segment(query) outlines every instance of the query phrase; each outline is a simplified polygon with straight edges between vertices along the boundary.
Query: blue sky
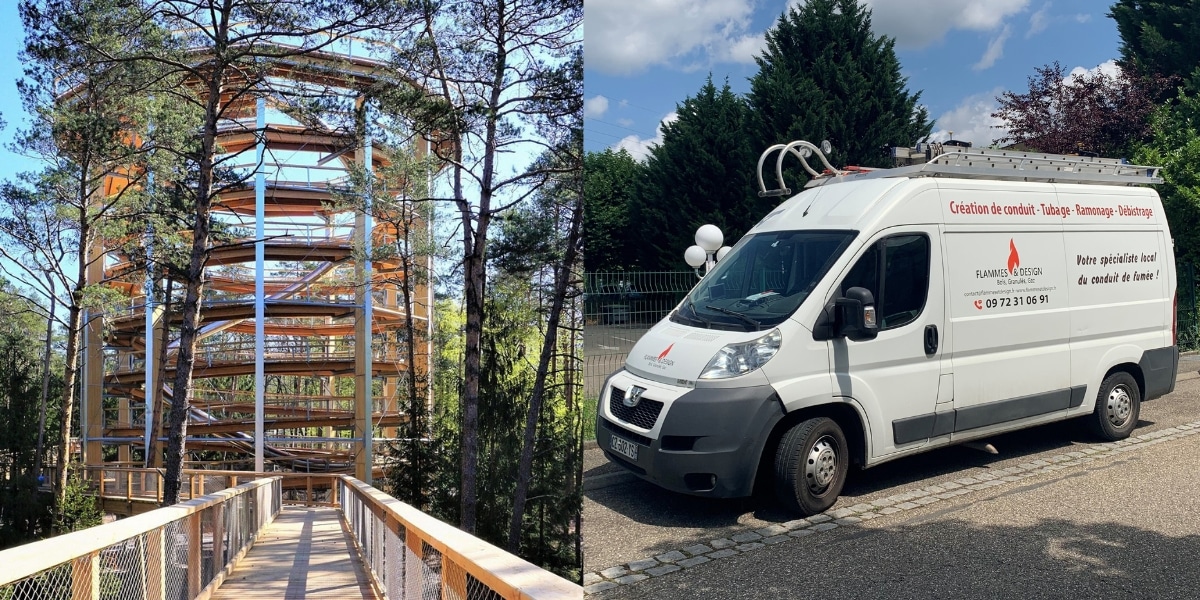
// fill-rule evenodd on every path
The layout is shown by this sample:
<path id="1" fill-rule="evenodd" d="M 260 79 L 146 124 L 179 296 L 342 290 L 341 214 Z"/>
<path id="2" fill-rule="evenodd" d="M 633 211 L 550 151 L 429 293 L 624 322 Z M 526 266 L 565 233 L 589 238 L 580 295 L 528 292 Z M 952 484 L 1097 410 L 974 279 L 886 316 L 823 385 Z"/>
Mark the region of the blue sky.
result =
<path id="1" fill-rule="evenodd" d="M 33 170 L 38 168 L 37 164 L 9 152 L 6 146 L 12 139 L 14 131 L 19 128 L 24 117 L 24 112 L 16 88 L 16 80 L 22 76 L 22 66 L 17 56 L 23 41 L 23 30 L 19 18 L 15 1 L 0 1 L 0 114 L 6 124 L 0 135 L 0 140 L 5 147 L 0 148 L 0 178 L 9 180 L 16 172 Z"/>
<path id="2" fill-rule="evenodd" d="M 1119 42 L 1115 22 L 1106 16 L 1111 2 L 1088 0 L 864 0 L 873 10 L 873 32 L 895 38 L 898 58 L 910 92 L 922 91 L 921 100 L 935 120 L 935 139 L 945 139 L 951 130 L 955 137 L 985 146 L 1002 133 L 991 127 L 999 122 L 989 116 L 997 106 L 995 98 L 1004 91 L 1025 92 L 1035 68 L 1058 61 L 1067 69 L 1101 69 L 1114 74 Z M 788 6 L 787 0 L 587 0 L 585 12 L 585 146 L 589 151 L 621 146 L 640 156 L 659 135 L 659 125 L 685 97 L 696 93 L 710 72 L 718 85 L 727 78 L 734 92 L 745 93 L 757 68 L 752 59 L 762 48 L 763 34 Z"/>

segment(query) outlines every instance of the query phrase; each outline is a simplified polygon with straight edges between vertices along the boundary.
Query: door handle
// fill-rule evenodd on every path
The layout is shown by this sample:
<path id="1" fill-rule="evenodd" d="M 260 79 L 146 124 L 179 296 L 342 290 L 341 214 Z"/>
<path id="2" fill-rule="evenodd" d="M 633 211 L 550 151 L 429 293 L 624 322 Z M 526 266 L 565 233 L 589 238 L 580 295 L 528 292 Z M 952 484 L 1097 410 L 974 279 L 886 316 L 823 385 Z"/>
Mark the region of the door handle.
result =
<path id="1" fill-rule="evenodd" d="M 924 346 L 926 355 L 931 356 L 937 352 L 938 348 L 938 334 L 937 325 L 926 325 L 924 332 Z"/>

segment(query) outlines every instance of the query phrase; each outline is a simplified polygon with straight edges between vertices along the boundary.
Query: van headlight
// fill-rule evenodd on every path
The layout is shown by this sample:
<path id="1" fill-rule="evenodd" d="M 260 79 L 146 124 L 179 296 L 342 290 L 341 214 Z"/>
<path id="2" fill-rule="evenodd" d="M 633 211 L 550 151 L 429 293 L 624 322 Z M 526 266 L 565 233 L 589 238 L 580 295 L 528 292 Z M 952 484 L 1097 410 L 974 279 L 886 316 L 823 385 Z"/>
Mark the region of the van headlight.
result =
<path id="1" fill-rule="evenodd" d="M 748 342 L 727 345 L 718 351 L 705 368 L 699 378 L 704 379 L 719 379 L 739 376 L 753 371 L 763 366 L 778 352 L 781 344 L 782 336 L 778 328 L 759 338 Z"/>

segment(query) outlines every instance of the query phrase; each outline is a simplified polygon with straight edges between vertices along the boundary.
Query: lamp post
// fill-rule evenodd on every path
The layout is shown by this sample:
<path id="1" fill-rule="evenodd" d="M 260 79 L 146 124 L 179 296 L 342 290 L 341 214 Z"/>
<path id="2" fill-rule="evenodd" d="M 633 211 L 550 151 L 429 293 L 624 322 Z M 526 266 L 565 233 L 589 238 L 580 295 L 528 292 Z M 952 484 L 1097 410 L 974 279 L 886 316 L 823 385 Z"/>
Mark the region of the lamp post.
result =
<path id="1" fill-rule="evenodd" d="M 702 278 L 706 274 L 729 252 L 730 247 L 723 245 L 723 234 L 717 226 L 710 224 L 706 224 L 697 229 L 694 239 L 697 244 L 687 248 L 684 254 L 685 261 L 695 270 L 698 278 Z M 699 271 L 700 266 L 706 267 L 703 275 Z"/>

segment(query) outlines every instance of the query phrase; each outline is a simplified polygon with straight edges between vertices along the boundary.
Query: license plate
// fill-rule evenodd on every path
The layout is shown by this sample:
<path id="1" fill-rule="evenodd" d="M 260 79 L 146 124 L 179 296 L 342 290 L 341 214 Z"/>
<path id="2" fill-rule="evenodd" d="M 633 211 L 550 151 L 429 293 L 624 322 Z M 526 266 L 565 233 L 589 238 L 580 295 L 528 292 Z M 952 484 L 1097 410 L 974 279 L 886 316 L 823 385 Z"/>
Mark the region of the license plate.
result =
<path id="1" fill-rule="evenodd" d="M 610 449 L 619 454 L 628 458 L 633 461 L 637 461 L 639 448 L 637 444 L 613 435 L 610 439 Z"/>

